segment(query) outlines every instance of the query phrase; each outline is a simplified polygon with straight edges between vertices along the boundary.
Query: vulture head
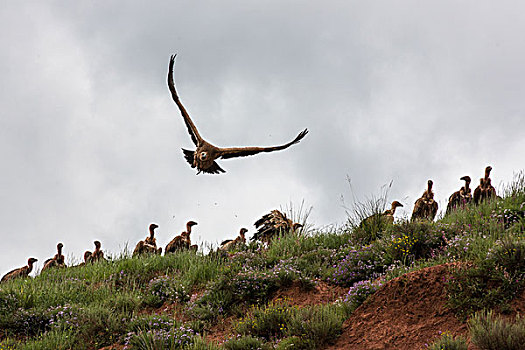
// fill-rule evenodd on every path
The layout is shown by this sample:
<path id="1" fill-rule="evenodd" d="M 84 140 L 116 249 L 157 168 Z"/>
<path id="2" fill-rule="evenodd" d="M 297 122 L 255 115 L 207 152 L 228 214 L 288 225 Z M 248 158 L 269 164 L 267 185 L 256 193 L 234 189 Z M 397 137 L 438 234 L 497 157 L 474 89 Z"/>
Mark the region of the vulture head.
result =
<path id="1" fill-rule="evenodd" d="M 403 207 L 403 203 L 402 205 L 401 203 L 397 201 L 393 201 L 392 204 L 392 209 L 394 209 L 398 207 Z"/>
<path id="2" fill-rule="evenodd" d="M 240 231 L 240 235 L 243 239 L 245 237 L 245 233 L 249 231 L 245 228 L 241 228 Z"/>
<path id="3" fill-rule="evenodd" d="M 292 228 L 293 228 L 294 233 L 297 229 L 298 229 L 302 227 L 303 227 L 303 225 L 299 223 L 294 223 Z"/>
<path id="4" fill-rule="evenodd" d="M 28 261 L 28 266 L 32 266 L 34 263 L 38 261 L 36 258 L 29 258 Z"/>
<path id="5" fill-rule="evenodd" d="M 464 176 L 460 178 L 460 180 L 464 180 L 466 183 L 470 184 L 471 180 L 472 179 L 468 176 Z"/>
<path id="6" fill-rule="evenodd" d="M 92 252 L 88 250 L 89 251 L 85 251 L 84 256 L 84 261 L 87 262 L 91 256 L 92 254 Z"/>
<path id="7" fill-rule="evenodd" d="M 191 233 L 191 227 L 192 227 L 198 224 L 197 222 L 192 221 L 188 221 L 186 225 L 187 229 L 187 232 L 190 233 Z"/>
<path id="8" fill-rule="evenodd" d="M 491 166 L 487 166 L 485 170 L 485 176 L 487 179 L 490 175 L 490 171 L 491 173 L 492 168 Z"/>
<path id="9" fill-rule="evenodd" d="M 100 249 L 101 245 L 101 243 L 97 240 L 95 241 L 94 242 L 96 249 Z"/>

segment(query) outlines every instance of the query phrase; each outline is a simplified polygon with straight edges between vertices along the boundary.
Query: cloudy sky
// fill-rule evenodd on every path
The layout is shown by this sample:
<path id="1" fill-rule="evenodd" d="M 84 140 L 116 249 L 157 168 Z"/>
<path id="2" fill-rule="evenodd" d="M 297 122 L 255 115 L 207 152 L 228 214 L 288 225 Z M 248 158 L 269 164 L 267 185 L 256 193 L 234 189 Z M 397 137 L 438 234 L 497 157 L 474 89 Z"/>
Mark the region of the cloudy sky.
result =
<path id="1" fill-rule="evenodd" d="M 25 264 L 29 256 L 44 260 L 54 254 L 57 242 L 63 242 L 67 260 L 80 260 L 84 250 L 93 248 L 92 240 L 99 239 L 106 251 L 116 254 L 146 236 L 149 223 L 158 223 L 157 240 L 162 246 L 182 231 L 189 218 L 198 222 L 192 240 L 213 243 L 236 235 L 243 225 L 253 233 L 253 222 L 271 209 L 288 206 L 313 206 L 310 220 L 317 228 L 346 221 L 344 205 L 381 193 L 381 187 L 393 181 L 388 200 L 398 199 L 406 205 L 398 216 L 408 216 L 429 179 L 434 179 L 436 198 L 443 208 L 449 195 L 461 186 L 460 176 L 470 175 L 476 184 L 486 165 L 493 165 L 493 184 L 507 184 L 525 163 L 525 3 L 518 1 L 316 1 L 176 1 L 4 1 L 0 13 L 0 83 L 1 237 L 0 273 Z M 289 141 L 306 127 L 311 131 L 303 141 L 284 151 L 218 162 L 227 172 L 221 175 L 199 175 L 185 163 L 181 149 L 194 147 L 177 108 L 172 101 L 166 83 L 169 56 L 178 52 L 175 81 L 182 101 L 204 137 L 218 146 L 276 145 Z"/>

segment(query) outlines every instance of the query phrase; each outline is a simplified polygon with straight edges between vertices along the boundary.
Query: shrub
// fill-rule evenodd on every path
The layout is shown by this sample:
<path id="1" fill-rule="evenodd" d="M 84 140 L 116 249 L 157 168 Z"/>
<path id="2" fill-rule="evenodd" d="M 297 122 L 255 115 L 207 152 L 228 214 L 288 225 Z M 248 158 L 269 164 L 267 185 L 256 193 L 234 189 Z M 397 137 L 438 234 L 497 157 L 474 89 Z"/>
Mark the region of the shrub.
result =
<path id="1" fill-rule="evenodd" d="M 349 314 L 353 312 L 358 307 L 371 295 L 375 293 L 383 284 L 383 282 L 379 280 L 374 281 L 369 280 L 365 281 L 361 281 L 354 284 L 349 290 L 347 294 L 343 300 L 343 304 L 345 308 L 345 311 Z"/>
<path id="2" fill-rule="evenodd" d="M 446 283 L 446 287 L 448 295 L 448 306 L 455 311 L 458 316 L 465 318 L 469 315 L 479 310 L 487 308 L 489 309 L 501 304 L 509 301 L 514 295 L 517 287 L 513 280 L 509 279 L 502 269 L 498 269 L 493 266 L 485 265 L 479 266 L 461 267 L 452 272 L 452 276 Z"/>
<path id="3" fill-rule="evenodd" d="M 223 348 L 227 350 L 268 350 L 272 348 L 265 344 L 263 340 L 250 336 L 244 336 L 246 337 L 241 337 L 229 339 L 223 343 Z"/>
<path id="4" fill-rule="evenodd" d="M 163 276 L 152 279 L 148 284 L 148 287 L 146 292 L 146 296 L 144 299 L 144 304 L 155 307 L 161 306 L 164 302 L 178 302 L 182 303 L 189 301 L 190 297 L 185 288 L 182 284 L 167 276 Z"/>
<path id="5" fill-rule="evenodd" d="M 312 344 L 316 347 L 320 348 L 325 344 L 333 342 L 342 332 L 342 324 L 345 318 L 344 310 L 340 307 L 331 305 L 313 305 L 315 306 L 299 309 L 293 308 L 291 314 L 291 318 L 285 327 L 286 335 L 291 336 L 299 337 L 304 340 L 297 345 L 304 346 Z"/>
<path id="6" fill-rule="evenodd" d="M 466 339 L 460 336 L 455 337 L 448 332 L 444 332 L 439 339 L 430 345 L 429 348 L 431 350 L 467 350 L 467 344 Z"/>
<path id="7" fill-rule="evenodd" d="M 315 342 L 310 339 L 305 339 L 301 337 L 295 336 L 285 338 L 279 342 L 276 346 L 276 350 L 311 350 L 316 349 Z"/>
<path id="8" fill-rule="evenodd" d="M 132 349 L 143 350 L 170 349 L 181 349 L 187 345 L 191 345 L 196 334 L 191 328 L 186 328 L 180 325 L 180 327 L 167 330 L 161 328 L 157 329 L 151 329 L 143 331 L 130 335 L 129 344 Z"/>
<path id="9" fill-rule="evenodd" d="M 279 348 L 284 349 L 286 344 L 294 343 L 298 348 L 310 349 L 321 346 L 334 340 L 340 334 L 343 321 L 345 317 L 343 309 L 339 306 L 327 305 L 315 305 L 311 307 L 299 308 L 296 306 L 289 306 L 287 300 L 278 300 L 269 304 L 265 307 L 253 307 L 248 313 L 247 317 L 239 321 L 235 328 L 238 333 L 245 336 L 249 335 L 263 338 L 269 340 L 271 339 L 292 338 L 285 341 Z M 296 338 L 300 338 L 301 341 L 295 341 Z"/>
<path id="10" fill-rule="evenodd" d="M 391 226 L 388 231 L 391 237 L 391 241 L 386 247 L 386 260 L 391 263 L 395 261 L 400 261 L 407 265 L 416 260 L 430 257 L 435 250 L 443 246 L 445 243 L 442 232 L 430 222 L 418 221 L 412 222 L 404 221 L 399 224 Z"/>
<path id="11" fill-rule="evenodd" d="M 284 301 L 280 300 L 275 301 L 264 307 L 255 306 L 251 308 L 246 318 L 239 321 L 235 328 L 238 333 L 244 335 L 250 335 L 267 339 L 274 337 L 281 337 L 285 333 L 287 324 L 290 322 L 292 315 L 291 310 Z"/>
<path id="12" fill-rule="evenodd" d="M 516 316 L 516 322 L 507 322 L 500 318 L 493 316 L 492 311 L 476 313 L 469 321 L 469 326 L 472 342 L 482 350 L 520 350 L 524 348 L 525 340 L 525 319 Z"/>
<path id="13" fill-rule="evenodd" d="M 384 260 L 381 253 L 376 252 L 371 246 L 365 246 L 365 247 L 349 251 L 347 255 L 334 266 L 335 270 L 330 281 L 339 285 L 348 287 L 359 281 L 377 278 L 381 275 L 384 269 Z"/>
<path id="14" fill-rule="evenodd" d="M 525 241 L 513 241 L 509 239 L 505 239 L 497 244 L 488 254 L 487 259 L 488 260 L 495 265 L 501 267 L 512 276 L 518 278 L 525 273 Z"/>
<path id="15" fill-rule="evenodd" d="M 456 311 L 459 315 L 464 317 L 482 309 L 491 309 L 497 305 L 505 303 L 512 299 L 525 286 L 525 243 L 521 241 L 515 242 L 506 241 L 497 243 L 494 248 L 487 253 L 486 258 L 474 266 L 468 267 L 464 266 L 454 271 L 451 278 L 447 283 L 447 289 L 449 297 L 449 306 Z"/>

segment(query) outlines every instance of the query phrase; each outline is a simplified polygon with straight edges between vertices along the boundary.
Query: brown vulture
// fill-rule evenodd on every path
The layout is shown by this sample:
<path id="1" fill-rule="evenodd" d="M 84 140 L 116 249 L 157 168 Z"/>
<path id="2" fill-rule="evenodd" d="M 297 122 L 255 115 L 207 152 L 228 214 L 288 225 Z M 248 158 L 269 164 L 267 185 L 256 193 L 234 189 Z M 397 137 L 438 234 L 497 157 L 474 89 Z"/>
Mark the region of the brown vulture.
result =
<path id="1" fill-rule="evenodd" d="M 284 214 L 278 210 L 272 210 L 270 213 L 265 215 L 256 221 L 254 225 L 258 230 L 251 238 L 252 241 L 258 240 L 264 243 L 269 243 L 273 238 L 281 233 L 287 233 L 290 231 L 294 232 L 304 225 L 297 223 L 293 223 L 292 220 L 288 219 L 285 214 Z"/>
<path id="2" fill-rule="evenodd" d="M 83 257 L 84 257 L 84 261 L 77 265 L 75 266 L 85 266 L 86 264 L 91 262 L 91 260 L 92 252 L 88 250 L 86 252 L 85 250 Z"/>
<path id="3" fill-rule="evenodd" d="M 491 184 L 490 173 L 492 169 L 492 166 L 487 166 L 485 170 L 485 174 L 484 178 L 480 179 L 480 185 L 475 189 L 474 194 L 474 203 L 479 204 L 483 201 L 487 199 L 495 199 L 497 196 L 495 188 Z"/>
<path id="4" fill-rule="evenodd" d="M 190 238 L 192 226 L 198 225 L 193 221 L 188 221 L 186 225 L 186 231 L 175 237 L 169 242 L 165 249 L 165 254 L 173 253 L 179 250 L 192 249 L 196 251 L 198 246 L 192 247 Z"/>
<path id="5" fill-rule="evenodd" d="M 33 264 L 38 260 L 35 258 L 30 258 L 29 257 L 27 266 L 24 266 L 20 268 L 15 269 L 11 271 L 6 274 L 1 278 L 0 282 L 11 280 L 16 278 L 20 278 L 27 277 L 32 270 L 33 268 Z"/>
<path id="6" fill-rule="evenodd" d="M 458 191 L 454 192 L 449 198 L 449 200 L 446 211 L 447 214 L 456 208 L 460 208 L 463 207 L 472 201 L 472 195 L 470 187 L 471 179 L 469 176 L 464 176 L 459 179 L 465 181 L 465 185 L 461 187 Z"/>
<path id="7" fill-rule="evenodd" d="M 433 183 L 432 180 L 428 180 L 427 184 L 428 184 L 427 190 L 424 192 L 420 198 L 416 200 L 413 211 L 411 219 L 413 221 L 417 219 L 425 219 L 433 221 L 437 213 L 438 209 L 438 203 L 434 199 L 434 194 L 432 190 Z"/>
<path id="8" fill-rule="evenodd" d="M 384 221 L 388 224 L 393 224 L 394 220 L 394 215 L 397 207 L 404 207 L 401 203 L 397 201 L 393 201 L 391 204 L 391 209 L 385 210 L 383 213 L 379 214 L 372 215 L 366 218 L 361 222 L 360 227 L 364 226 L 366 223 L 371 221 L 379 216 L 381 217 L 381 220 L 386 220 Z"/>
<path id="9" fill-rule="evenodd" d="M 246 243 L 245 233 L 248 231 L 246 228 L 241 228 L 240 231 L 239 236 L 232 240 L 233 239 L 224 240 L 220 245 L 220 250 L 227 251 L 239 245 L 242 245 Z"/>
<path id="10" fill-rule="evenodd" d="M 57 247 L 57 254 L 52 258 L 47 259 L 44 263 L 42 270 L 43 271 L 53 267 L 65 267 L 65 261 L 64 256 L 62 253 L 63 244 L 58 242 Z"/>
<path id="11" fill-rule="evenodd" d="M 156 254 L 162 254 L 162 248 L 157 248 L 156 241 L 154 234 L 154 230 L 159 226 L 153 223 L 149 227 L 149 236 L 142 240 L 138 242 L 133 252 L 133 256 L 137 256 L 145 253 Z"/>
<path id="12" fill-rule="evenodd" d="M 193 168 L 197 168 L 199 174 L 202 172 L 212 174 L 217 174 L 225 172 L 215 161 L 217 158 L 225 159 L 248 156 L 257 154 L 261 152 L 270 152 L 283 150 L 299 142 L 309 131 L 306 129 L 300 132 L 296 138 L 290 142 L 283 145 L 270 147 L 246 147 L 224 148 L 217 147 L 204 140 L 200 135 L 197 129 L 186 110 L 182 104 L 176 91 L 173 76 L 173 68 L 176 55 L 172 55 L 169 63 L 168 84 L 173 100 L 177 105 L 181 113 L 191 138 L 196 147 L 196 151 L 182 149 L 186 160 Z"/>
<path id="13" fill-rule="evenodd" d="M 473 196 L 473 200 L 476 205 L 480 203 L 482 198 L 482 193 L 484 186 L 484 178 L 480 178 L 480 183 L 476 188 L 474 191 Z"/>
<path id="14" fill-rule="evenodd" d="M 102 250 L 101 249 L 101 243 L 97 240 L 98 241 L 94 241 L 95 246 L 95 250 L 92 253 L 89 260 L 92 263 L 100 261 L 105 261 L 104 254 Z"/>

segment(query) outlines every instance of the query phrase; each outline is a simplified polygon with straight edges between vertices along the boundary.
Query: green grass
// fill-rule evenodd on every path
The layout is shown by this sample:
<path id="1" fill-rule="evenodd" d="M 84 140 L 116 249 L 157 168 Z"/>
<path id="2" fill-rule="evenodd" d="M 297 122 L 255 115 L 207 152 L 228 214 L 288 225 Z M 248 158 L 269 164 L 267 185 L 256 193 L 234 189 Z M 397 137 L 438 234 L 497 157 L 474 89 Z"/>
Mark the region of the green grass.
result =
<path id="1" fill-rule="evenodd" d="M 482 350 L 518 350 L 523 349 L 525 342 L 525 319 L 518 317 L 513 321 L 506 321 L 501 318 L 496 316 L 490 311 L 475 314 L 473 318 L 469 322 L 469 326 L 472 338 L 472 342 Z"/>
<path id="2" fill-rule="evenodd" d="M 152 255 L 133 259 L 126 250 L 108 261 L 87 266 L 48 270 L 34 278 L 14 280 L 0 285 L 0 349 L 95 349 L 113 344 L 128 344 L 129 349 L 319 349 L 338 337 L 344 320 L 380 286 L 375 280 L 380 277 L 382 282 L 425 267 L 454 262 L 462 263 L 448 282 L 449 307 L 464 319 L 483 309 L 506 310 L 509 303 L 525 286 L 525 176 L 519 172 L 513 182 L 504 189 L 503 199 L 456 210 L 435 222 L 411 222 L 403 220 L 393 225 L 359 226 L 361 219 L 385 210 L 387 190 L 379 197 L 360 205 L 344 227 L 315 230 L 306 221 L 310 212 L 301 205 L 297 210 L 290 209 L 290 217 L 307 227 L 297 233 L 282 234 L 266 248 L 254 242 L 227 255 L 214 251 L 207 255 L 184 252 L 164 256 Z M 330 284 L 351 288 L 345 300 L 338 303 L 297 308 L 288 302 L 271 302 L 276 291 L 294 284 L 302 287 L 305 291 L 313 289 L 318 279 Z M 228 317 L 239 318 L 234 335 L 222 344 L 211 343 L 202 337 L 212 326 Z M 452 348 L 461 342 L 454 338 L 446 338 L 437 345 Z M 479 321 L 471 331 L 497 322 L 488 323 Z M 171 340 L 184 338 L 183 347 Z"/>

